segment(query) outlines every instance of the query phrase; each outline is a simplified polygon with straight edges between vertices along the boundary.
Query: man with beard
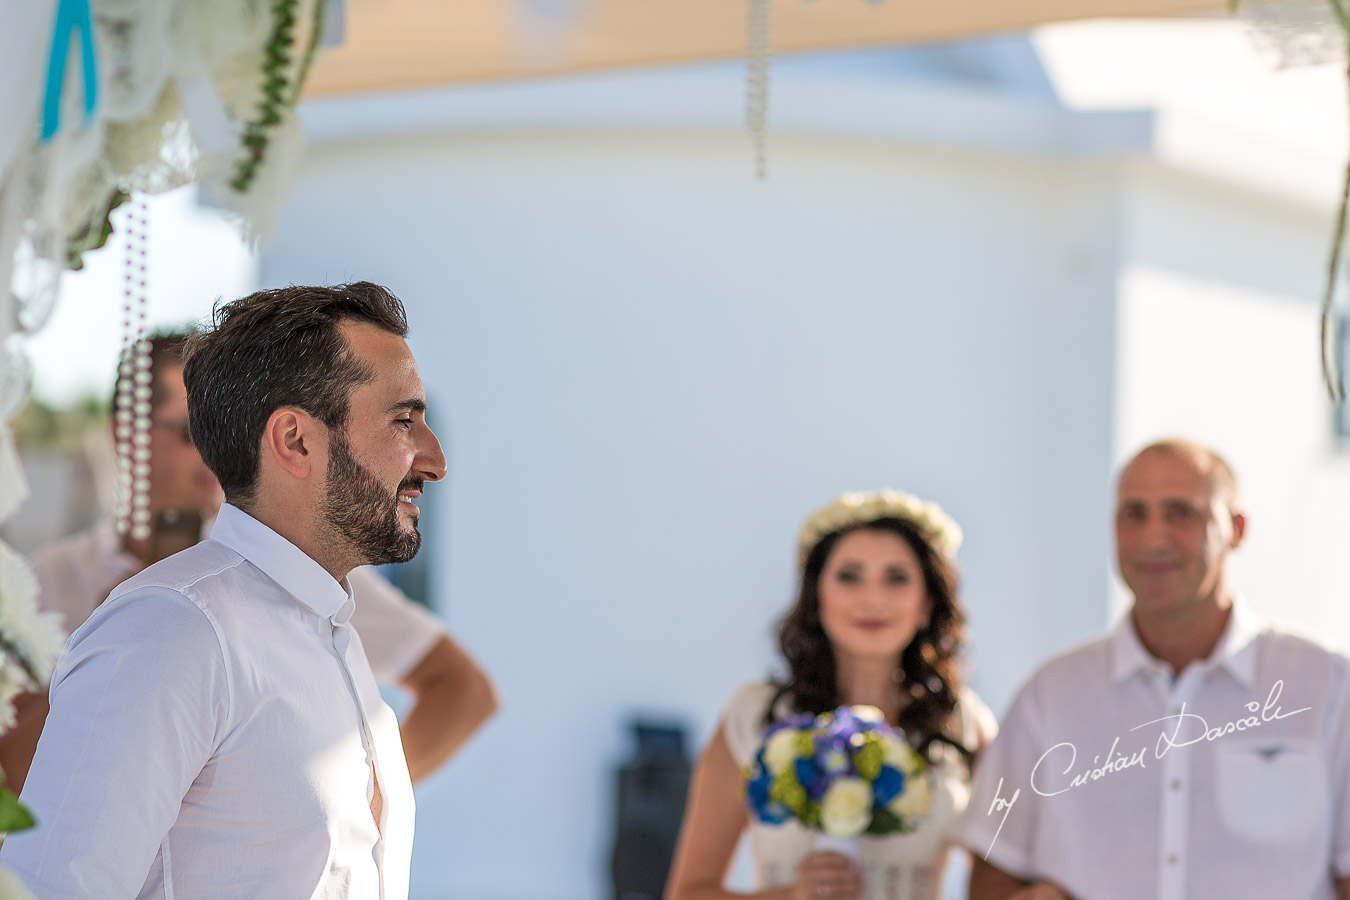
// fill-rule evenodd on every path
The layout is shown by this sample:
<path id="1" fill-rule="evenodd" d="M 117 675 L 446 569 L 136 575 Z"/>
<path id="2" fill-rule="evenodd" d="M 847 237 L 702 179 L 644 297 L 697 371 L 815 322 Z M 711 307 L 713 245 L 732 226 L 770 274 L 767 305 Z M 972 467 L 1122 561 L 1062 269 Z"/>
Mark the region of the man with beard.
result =
<path id="1" fill-rule="evenodd" d="M 42 548 L 28 560 L 40 582 L 39 607 L 60 614 L 67 635 L 79 627 L 118 584 L 167 555 L 197 541 L 201 533 L 196 521 L 213 519 L 222 500 L 219 484 L 194 447 L 188 429 L 188 400 L 183 378 L 183 349 L 190 335 L 182 332 L 162 332 L 149 337 L 150 405 L 148 503 L 151 516 L 165 516 L 145 538 L 117 534 L 112 519 L 101 520 L 85 531 Z M 429 612 L 406 597 L 371 567 L 360 567 L 347 576 L 355 605 L 350 625 L 359 634 L 377 682 L 403 687 L 411 701 L 399 729 L 414 784 L 444 763 L 496 709 L 495 689 L 487 675 Z M 48 710 L 46 690 L 16 698 L 16 724 L 0 737 L 0 766 L 6 786 L 17 793 L 22 788 Z M 188 526 L 161 529 L 160 525 L 176 515 Z"/>
<path id="2" fill-rule="evenodd" d="M 73 635 L 52 680 L 51 709 L 23 795 L 40 825 L 7 840 L 2 859 L 42 898 L 54 898 L 406 898 L 413 825 L 412 788 L 393 712 L 381 701 L 359 637 L 348 624 L 354 607 L 346 575 L 359 565 L 407 561 L 419 548 L 417 499 L 425 482 L 445 476 L 445 456 L 425 420 L 425 391 L 408 345 L 403 305 L 379 285 L 360 283 L 332 288 L 296 287 L 260 292 L 216 309 L 215 327 L 190 343 L 184 371 L 193 441 L 226 495 L 208 540 L 157 563 L 119 586 Z"/>

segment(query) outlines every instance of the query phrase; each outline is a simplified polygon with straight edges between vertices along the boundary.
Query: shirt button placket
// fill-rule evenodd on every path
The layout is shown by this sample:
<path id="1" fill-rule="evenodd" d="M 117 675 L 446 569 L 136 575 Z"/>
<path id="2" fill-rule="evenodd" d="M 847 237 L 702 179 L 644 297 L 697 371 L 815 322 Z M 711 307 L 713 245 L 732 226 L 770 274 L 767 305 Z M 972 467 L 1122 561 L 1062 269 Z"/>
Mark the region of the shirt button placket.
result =
<path id="1" fill-rule="evenodd" d="M 1187 747 L 1169 748 L 1164 742 L 1160 788 L 1160 823 L 1158 900 L 1185 900 L 1187 840 L 1190 808 L 1190 754 Z M 1195 671 L 1188 671 L 1178 680 L 1170 694 L 1166 715 L 1175 716 L 1190 710 Z M 1160 724 L 1169 737 L 1176 732 L 1177 720 L 1170 719 Z"/>
<path id="2" fill-rule="evenodd" d="M 333 646 L 360 720 L 362 741 L 370 767 L 371 784 L 378 790 L 378 778 L 379 764 L 373 736 L 366 711 L 357 688 L 347 660 L 347 653 L 351 642 L 350 626 L 332 624 Z M 374 849 L 377 866 L 380 871 L 380 900 L 384 900 L 385 889 L 383 865 L 384 845 L 382 828 Z"/>

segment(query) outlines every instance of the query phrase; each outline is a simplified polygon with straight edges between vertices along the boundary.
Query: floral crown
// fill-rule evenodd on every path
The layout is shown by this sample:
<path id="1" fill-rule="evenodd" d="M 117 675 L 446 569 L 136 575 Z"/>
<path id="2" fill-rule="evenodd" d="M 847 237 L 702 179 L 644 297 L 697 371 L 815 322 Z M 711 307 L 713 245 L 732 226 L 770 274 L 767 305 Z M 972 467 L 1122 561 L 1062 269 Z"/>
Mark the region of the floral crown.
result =
<path id="1" fill-rule="evenodd" d="M 874 492 L 852 492 L 844 494 L 812 513 L 801 528 L 798 541 L 798 570 L 804 570 L 808 556 L 821 540 L 831 534 L 865 525 L 880 519 L 891 518 L 907 521 L 918 527 L 942 555 L 949 558 L 954 557 L 963 539 L 963 533 L 959 525 L 935 503 L 924 501 L 910 494 L 889 489 Z"/>

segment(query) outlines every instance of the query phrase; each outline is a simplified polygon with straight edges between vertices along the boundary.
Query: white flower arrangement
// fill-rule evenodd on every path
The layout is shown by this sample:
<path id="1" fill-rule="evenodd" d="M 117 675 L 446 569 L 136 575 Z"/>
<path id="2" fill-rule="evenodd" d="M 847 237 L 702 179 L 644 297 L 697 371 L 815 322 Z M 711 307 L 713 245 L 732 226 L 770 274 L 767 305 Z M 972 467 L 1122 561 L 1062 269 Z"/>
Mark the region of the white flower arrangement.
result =
<path id="1" fill-rule="evenodd" d="M 0 732 L 9 729 L 15 723 L 14 699 L 20 692 L 41 690 L 47 683 L 63 648 L 63 635 L 57 614 L 37 611 L 38 583 L 24 561 L 5 544 L 0 543 Z M 11 791 L 0 787 L 0 834 L 32 827 L 33 819 Z M 5 884 L 9 874 L 0 869 L 0 898 L 28 896 Z"/>
<path id="2" fill-rule="evenodd" d="M 908 744 L 902 732 L 888 726 L 879 709 L 862 705 L 842 707 L 819 715 L 803 714 L 776 721 L 768 727 L 762 746 L 744 773 L 745 799 L 755 820 L 771 826 L 794 821 L 824 837 L 851 840 L 865 833 L 876 836 L 914 830 L 929 812 L 931 797 L 927 760 Z"/>
<path id="3" fill-rule="evenodd" d="M 858 527 L 885 518 L 893 518 L 913 523 L 929 538 L 940 553 L 949 558 L 954 557 L 963 540 L 963 533 L 959 525 L 937 504 L 900 491 L 884 489 L 876 492 L 852 492 L 843 494 L 829 504 L 816 510 L 805 522 L 799 534 L 798 545 L 798 566 L 802 570 L 810 553 L 821 540 L 830 534 Z"/>

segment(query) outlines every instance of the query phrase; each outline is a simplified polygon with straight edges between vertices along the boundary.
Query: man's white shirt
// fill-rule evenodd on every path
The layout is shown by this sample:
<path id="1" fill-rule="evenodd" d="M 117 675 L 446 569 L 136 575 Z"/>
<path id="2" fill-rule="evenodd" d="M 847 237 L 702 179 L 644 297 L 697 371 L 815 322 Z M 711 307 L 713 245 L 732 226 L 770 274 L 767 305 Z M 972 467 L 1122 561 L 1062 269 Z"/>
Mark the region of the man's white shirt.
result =
<path id="1" fill-rule="evenodd" d="M 196 897 L 340 900 L 346 898 L 406 899 L 413 826 L 413 793 L 394 715 L 382 700 L 351 619 L 354 606 L 349 590 L 303 552 L 248 515 L 226 504 L 207 541 L 153 566 L 121 585 L 73 634 L 51 683 L 51 709 L 23 795 L 40 825 L 6 840 L 1 859 L 42 899 Z M 370 812 L 375 775 L 384 810 L 378 831 Z"/>
<path id="2" fill-rule="evenodd" d="M 1020 878 L 1054 882 L 1078 900 L 1122 898 L 1278 897 L 1282 900 L 1334 900 L 1334 877 L 1350 873 L 1350 661 L 1309 641 L 1270 629 L 1239 599 L 1219 644 L 1208 659 L 1190 666 L 1174 682 L 1170 670 L 1144 650 L 1127 615 L 1111 633 L 1049 661 L 1023 687 L 976 768 L 970 803 L 958 827 L 957 839 L 979 857 Z"/>

